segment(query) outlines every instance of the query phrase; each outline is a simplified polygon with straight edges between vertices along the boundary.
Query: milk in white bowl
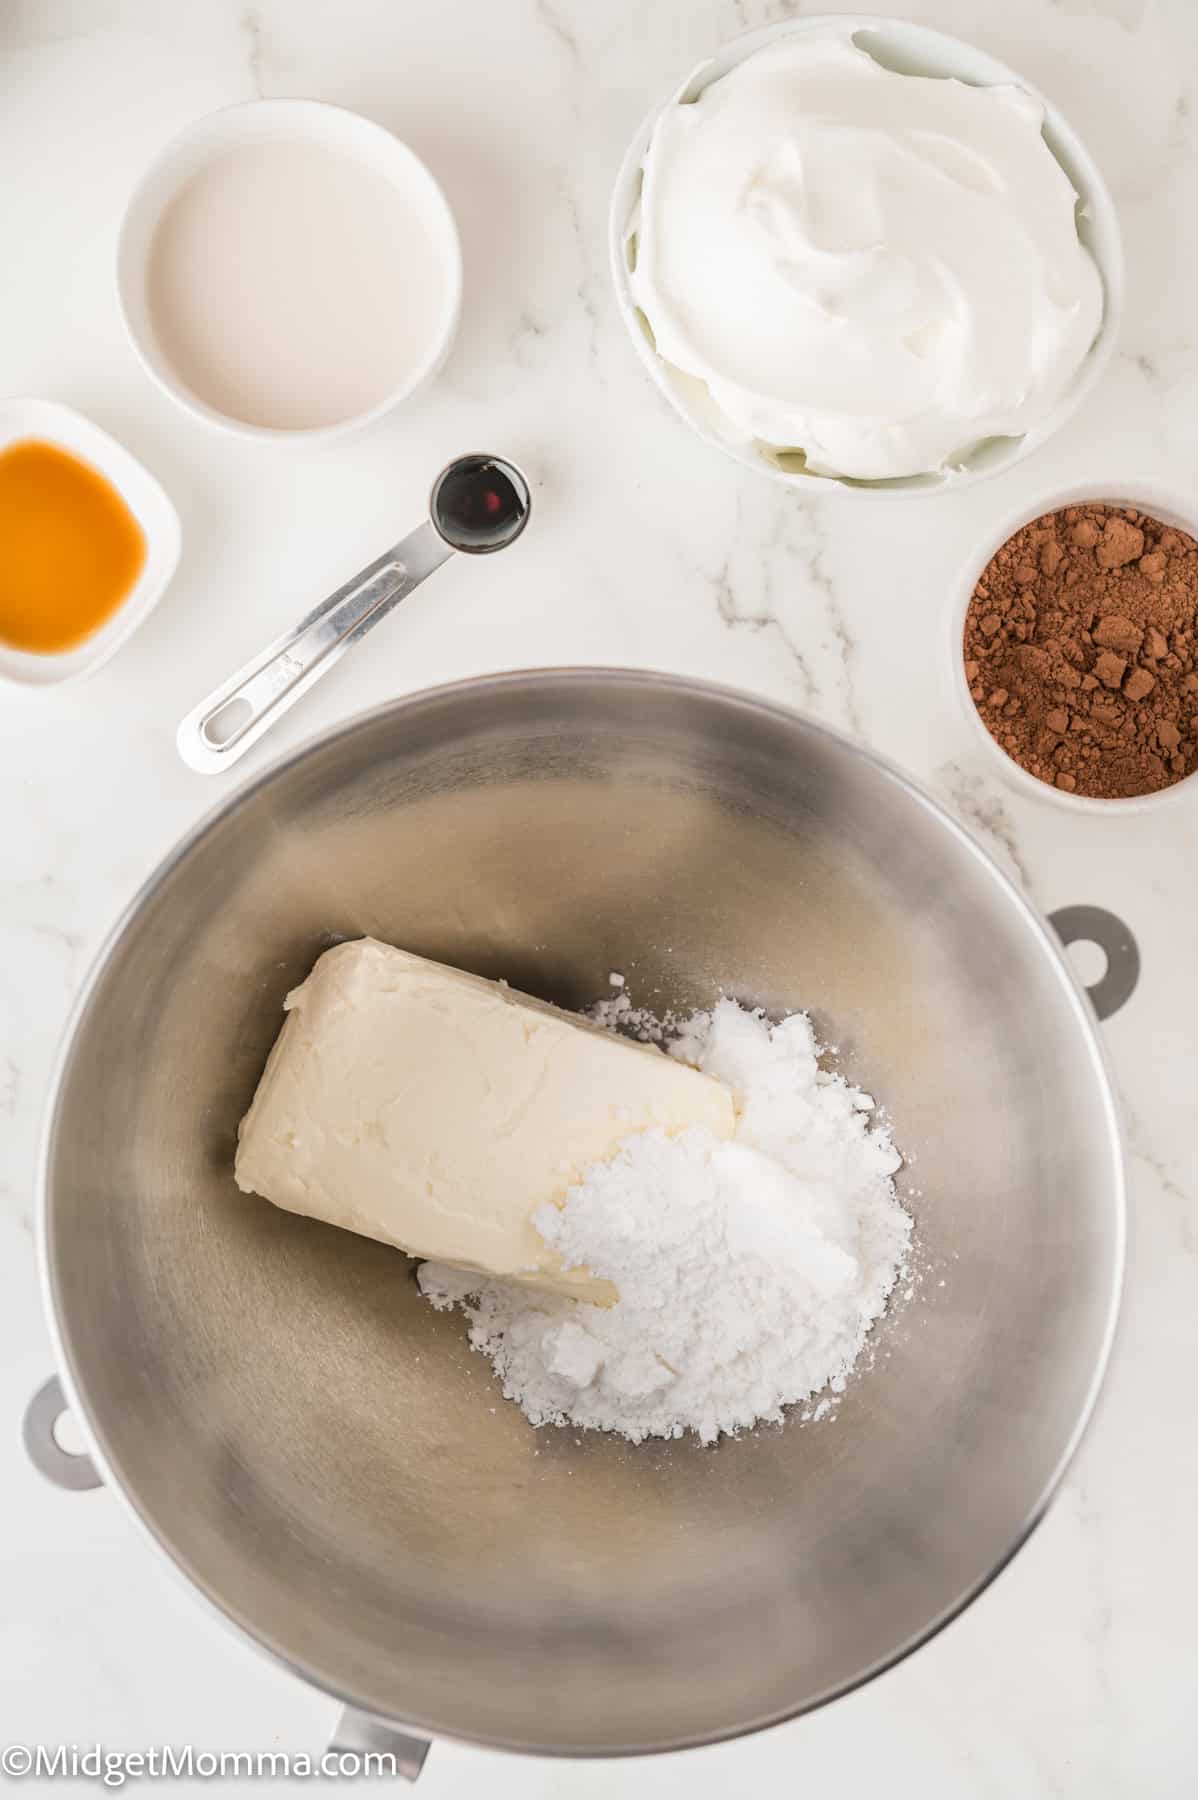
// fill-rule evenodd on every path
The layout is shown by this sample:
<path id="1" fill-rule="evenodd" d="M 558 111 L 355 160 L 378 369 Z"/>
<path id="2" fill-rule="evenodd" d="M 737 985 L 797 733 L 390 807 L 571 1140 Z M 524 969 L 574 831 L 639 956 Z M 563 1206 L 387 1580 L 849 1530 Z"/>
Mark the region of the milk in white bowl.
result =
<path id="1" fill-rule="evenodd" d="M 118 252 L 118 281 L 126 325 L 147 369 L 174 398 L 210 422 L 252 434 L 327 434 L 372 420 L 424 385 L 448 354 L 461 304 L 461 256 L 453 219 L 436 181 L 412 151 L 379 125 L 342 109 L 306 100 L 246 102 L 200 120 L 170 145 L 139 187 L 127 214 Z"/>

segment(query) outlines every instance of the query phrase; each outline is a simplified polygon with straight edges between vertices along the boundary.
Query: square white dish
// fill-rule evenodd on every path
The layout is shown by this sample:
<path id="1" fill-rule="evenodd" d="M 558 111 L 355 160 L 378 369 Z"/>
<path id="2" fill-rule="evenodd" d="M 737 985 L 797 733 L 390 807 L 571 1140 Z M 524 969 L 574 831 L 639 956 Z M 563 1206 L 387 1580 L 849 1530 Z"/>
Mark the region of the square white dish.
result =
<path id="1" fill-rule="evenodd" d="M 14 444 L 30 439 L 50 443 L 86 463 L 108 481 L 124 501 L 145 535 L 146 558 L 134 585 L 109 618 L 90 636 L 68 651 L 41 654 L 18 650 L 0 641 L 0 680 L 24 686 L 52 686 L 89 674 L 109 660 L 158 603 L 176 570 L 180 552 L 181 528 L 175 508 L 157 480 L 127 449 L 80 413 L 60 403 L 34 397 L 0 398 L 0 454 Z"/>

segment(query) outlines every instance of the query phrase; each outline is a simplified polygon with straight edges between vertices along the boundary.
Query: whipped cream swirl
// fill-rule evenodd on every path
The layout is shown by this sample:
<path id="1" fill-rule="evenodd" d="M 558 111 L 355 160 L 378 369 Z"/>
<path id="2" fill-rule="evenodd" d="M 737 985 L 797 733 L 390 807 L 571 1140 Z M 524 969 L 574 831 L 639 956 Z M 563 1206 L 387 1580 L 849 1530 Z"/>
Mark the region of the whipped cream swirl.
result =
<path id="1" fill-rule="evenodd" d="M 1043 105 L 1017 86 L 975 88 L 954 80 L 897 74 L 880 66 L 847 30 L 832 28 L 784 38 L 752 55 L 690 102 L 675 102 L 659 116 L 645 162 L 632 291 L 666 363 L 706 385 L 712 429 L 734 443 L 758 445 L 765 455 L 801 452 L 811 472 L 869 480 L 949 470 L 988 437 L 1023 435 L 1052 412 L 1073 383 L 1101 325 L 1105 295 L 1097 265 L 1077 237 L 1076 192 L 1042 136 Z"/>

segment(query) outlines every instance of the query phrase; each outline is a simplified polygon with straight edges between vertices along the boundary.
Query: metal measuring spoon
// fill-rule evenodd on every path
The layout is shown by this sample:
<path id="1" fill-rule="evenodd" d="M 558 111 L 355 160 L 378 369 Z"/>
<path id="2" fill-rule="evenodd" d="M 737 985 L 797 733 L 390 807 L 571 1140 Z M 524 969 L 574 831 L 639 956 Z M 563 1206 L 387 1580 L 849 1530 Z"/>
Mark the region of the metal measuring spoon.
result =
<path id="1" fill-rule="evenodd" d="M 485 554 L 507 547 L 522 533 L 532 504 L 527 481 L 516 465 L 498 457 L 473 453 L 453 460 L 436 479 L 430 492 L 429 519 L 354 576 L 304 617 L 295 629 L 272 642 L 210 694 L 184 718 L 177 731 L 177 746 L 183 761 L 200 773 L 217 773 L 234 763 L 327 671 L 454 552 Z"/>

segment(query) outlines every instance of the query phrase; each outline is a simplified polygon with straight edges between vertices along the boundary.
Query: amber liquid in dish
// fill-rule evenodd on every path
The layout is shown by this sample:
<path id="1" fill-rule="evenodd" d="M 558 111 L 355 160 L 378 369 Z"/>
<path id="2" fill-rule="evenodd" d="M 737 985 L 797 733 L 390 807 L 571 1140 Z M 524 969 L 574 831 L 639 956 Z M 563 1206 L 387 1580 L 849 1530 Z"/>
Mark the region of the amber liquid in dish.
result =
<path id="1" fill-rule="evenodd" d="M 135 585 L 146 560 L 146 540 L 137 520 L 112 484 L 88 464 L 52 443 L 31 439 L 11 444 L 0 452 L 0 640 L 13 650 L 50 655 L 72 650 L 110 619 Z"/>

